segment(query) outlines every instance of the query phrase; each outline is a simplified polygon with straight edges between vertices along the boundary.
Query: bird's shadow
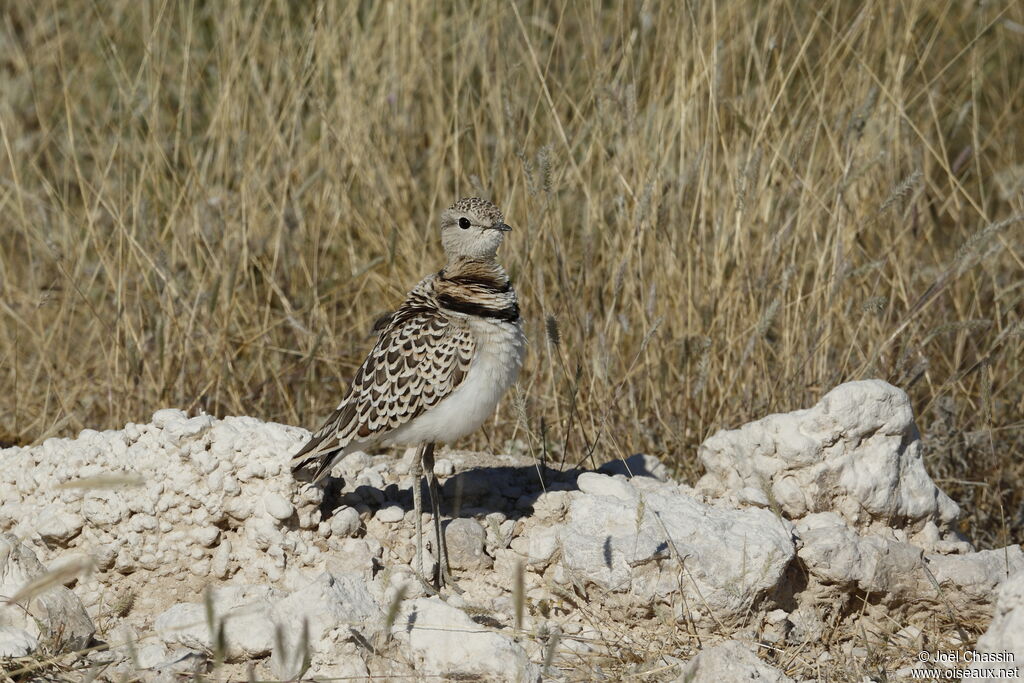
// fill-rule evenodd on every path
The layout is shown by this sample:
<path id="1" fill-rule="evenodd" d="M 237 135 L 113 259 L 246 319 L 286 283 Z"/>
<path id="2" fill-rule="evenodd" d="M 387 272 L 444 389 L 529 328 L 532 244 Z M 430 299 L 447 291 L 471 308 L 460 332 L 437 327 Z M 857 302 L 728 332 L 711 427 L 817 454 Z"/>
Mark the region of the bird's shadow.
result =
<path id="1" fill-rule="evenodd" d="M 444 479 L 440 491 L 442 515 L 450 518 L 463 517 L 483 517 L 494 512 L 500 512 L 512 520 L 529 517 L 534 513 L 534 504 L 545 491 L 566 490 L 577 490 L 577 478 L 584 470 L 573 467 L 558 469 L 524 458 L 519 463 L 470 467 Z M 379 508 L 396 505 L 408 513 L 414 507 L 411 487 L 401 487 L 395 483 L 389 483 L 381 489 L 362 484 L 347 492 L 343 478 L 329 478 L 325 485 L 325 494 L 320 507 L 322 519 L 327 519 L 342 505 L 365 505 L 374 515 Z M 599 467 L 596 471 L 608 475 L 624 475 L 628 477 L 659 477 L 665 474 L 649 470 L 650 461 L 640 454 L 621 460 L 613 460 Z M 429 493 L 425 479 L 421 479 L 420 484 L 424 510 L 429 512 Z"/>
<path id="2" fill-rule="evenodd" d="M 576 480 L 582 469 L 570 468 L 562 471 L 538 463 L 522 465 L 483 466 L 456 473 L 440 482 L 441 514 L 450 517 L 483 517 L 494 512 L 501 512 L 509 519 L 518 519 L 531 516 L 534 511 L 534 502 L 548 490 L 576 490 Z M 362 484 L 351 491 L 345 491 L 344 479 L 332 478 L 326 482 L 324 499 L 320 507 L 322 518 L 327 519 L 341 506 L 357 501 L 365 505 L 374 513 L 380 508 L 397 505 L 406 512 L 414 508 L 412 488 L 390 483 L 381 490 Z M 424 511 L 429 511 L 429 493 L 425 478 L 420 480 Z"/>

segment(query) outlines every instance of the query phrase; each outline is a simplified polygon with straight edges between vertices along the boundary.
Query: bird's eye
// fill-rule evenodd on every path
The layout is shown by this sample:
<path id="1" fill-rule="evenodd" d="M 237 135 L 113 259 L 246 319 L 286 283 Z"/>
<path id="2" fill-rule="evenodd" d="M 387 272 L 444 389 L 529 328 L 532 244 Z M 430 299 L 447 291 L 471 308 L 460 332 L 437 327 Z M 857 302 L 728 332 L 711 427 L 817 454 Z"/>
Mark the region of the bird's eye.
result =
<path id="1" fill-rule="evenodd" d="M 459 220 L 459 224 L 460 228 L 464 229 L 468 229 L 471 224 L 469 219 L 465 217 L 461 217 Z"/>

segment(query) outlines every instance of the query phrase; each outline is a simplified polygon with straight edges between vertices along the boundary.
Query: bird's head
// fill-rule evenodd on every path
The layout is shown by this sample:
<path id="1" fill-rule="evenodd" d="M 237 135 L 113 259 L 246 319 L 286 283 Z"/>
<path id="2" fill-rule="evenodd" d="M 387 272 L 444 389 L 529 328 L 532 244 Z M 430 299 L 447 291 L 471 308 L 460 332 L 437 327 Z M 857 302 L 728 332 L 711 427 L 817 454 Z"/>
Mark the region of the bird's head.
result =
<path id="1" fill-rule="evenodd" d="M 489 201 L 481 198 L 464 198 L 459 200 L 441 214 L 441 234 L 442 244 L 449 260 L 460 258 L 483 259 L 493 259 L 505 233 L 512 229 L 506 224 L 499 209 Z"/>

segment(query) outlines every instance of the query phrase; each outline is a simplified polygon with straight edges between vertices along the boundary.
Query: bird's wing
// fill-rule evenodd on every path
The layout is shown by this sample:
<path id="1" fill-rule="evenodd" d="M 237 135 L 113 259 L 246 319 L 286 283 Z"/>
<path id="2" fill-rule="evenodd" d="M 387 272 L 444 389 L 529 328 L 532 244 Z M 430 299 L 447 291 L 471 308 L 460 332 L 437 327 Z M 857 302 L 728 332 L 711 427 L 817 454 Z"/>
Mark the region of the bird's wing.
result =
<path id="1" fill-rule="evenodd" d="M 465 378 L 475 350 L 475 340 L 468 328 L 453 321 L 431 306 L 423 306 L 411 299 L 392 316 L 381 332 L 376 344 L 358 371 L 345 398 L 324 424 L 291 460 L 293 472 L 316 461 L 317 465 L 314 482 L 327 475 L 335 456 L 352 442 L 377 440 L 418 416 L 450 394 Z"/>

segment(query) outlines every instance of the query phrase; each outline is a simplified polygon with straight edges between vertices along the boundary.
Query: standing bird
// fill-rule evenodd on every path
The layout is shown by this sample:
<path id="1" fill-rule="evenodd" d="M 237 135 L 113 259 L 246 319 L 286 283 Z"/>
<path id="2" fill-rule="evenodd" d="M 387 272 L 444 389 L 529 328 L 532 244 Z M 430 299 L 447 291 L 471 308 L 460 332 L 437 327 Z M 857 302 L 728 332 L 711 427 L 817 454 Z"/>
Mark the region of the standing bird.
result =
<path id="1" fill-rule="evenodd" d="M 439 589 L 451 581 L 441 523 L 433 456 L 435 444 L 452 442 L 476 430 L 494 411 L 500 398 L 517 378 L 527 348 L 517 298 L 506 272 L 496 260 L 496 252 L 509 228 L 495 204 L 481 198 L 463 198 L 441 213 L 441 240 L 448 261 L 444 268 L 419 282 L 389 319 L 382 319 L 377 342 L 356 373 L 349 389 L 336 410 L 291 460 L 292 471 L 315 465 L 314 484 L 328 475 L 335 464 L 348 453 L 396 445 L 419 447 L 412 469 L 419 575 L 423 579 L 421 476 L 426 475 L 431 502 L 438 558 L 434 584 Z"/>

